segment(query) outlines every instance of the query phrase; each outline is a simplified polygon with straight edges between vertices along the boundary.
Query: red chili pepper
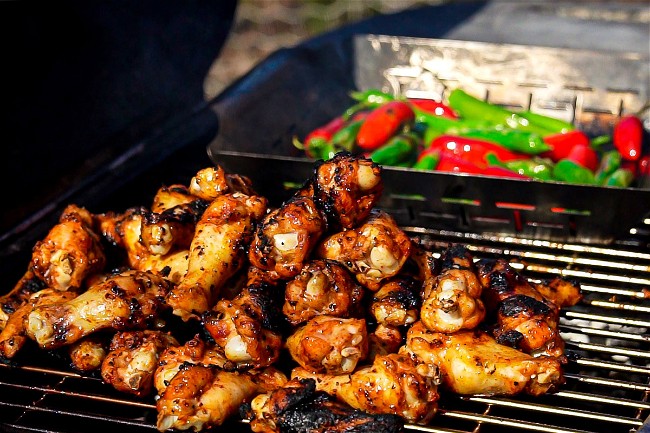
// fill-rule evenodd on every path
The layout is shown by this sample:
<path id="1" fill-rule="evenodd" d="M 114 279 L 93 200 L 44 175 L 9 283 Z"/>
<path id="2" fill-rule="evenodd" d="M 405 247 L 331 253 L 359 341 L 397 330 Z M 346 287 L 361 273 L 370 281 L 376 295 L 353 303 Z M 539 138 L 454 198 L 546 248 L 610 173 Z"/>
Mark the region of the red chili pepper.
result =
<path id="1" fill-rule="evenodd" d="M 407 100 L 417 108 L 432 114 L 453 119 L 457 119 L 458 115 L 447 105 L 441 102 L 429 99 L 423 99 L 413 98 Z"/>
<path id="2" fill-rule="evenodd" d="M 621 154 L 624 159 L 635 161 L 639 159 L 641 155 L 641 151 L 643 136 L 643 126 L 641 120 L 637 117 L 633 115 L 626 115 L 621 118 L 615 126 L 613 132 L 613 142 L 615 147 Z"/>
<path id="3" fill-rule="evenodd" d="M 595 150 L 588 145 L 580 144 L 573 147 L 566 158 L 592 171 L 596 171 L 598 169 L 599 161 L 598 155 Z"/>
<path id="4" fill-rule="evenodd" d="M 414 113 L 409 104 L 403 101 L 390 101 L 372 111 L 366 118 L 359 131 L 357 138 L 357 144 L 359 148 L 366 150 L 374 150 L 386 143 L 388 139 L 396 133 L 402 125 L 414 119 Z"/>
<path id="5" fill-rule="evenodd" d="M 496 155 L 500 161 L 510 161 L 515 160 L 528 159 L 530 155 L 526 155 L 511 151 L 493 143 L 482 140 L 450 135 L 442 135 L 435 138 L 425 152 L 430 151 L 443 150 L 452 153 L 473 164 L 480 167 L 485 167 L 489 166 L 486 156 L 491 153 Z"/>
<path id="6" fill-rule="evenodd" d="M 554 161 L 558 161 L 567 158 L 573 147 L 577 145 L 582 145 L 589 146 L 590 142 L 589 137 L 584 132 L 577 130 L 573 130 L 568 132 L 564 133 L 550 135 L 542 137 L 545 143 L 553 148 L 549 151 L 544 153 L 540 156 L 549 158 Z"/>
<path id="7" fill-rule="evenodd" d="M 456 173 L 479 174 L 512 178 L 527 179 L 527 177 L 507 169 L 500 167 L 480 167 L 467 161 L 460 157 L 452 153 L 442 150 L 440 153 L 440 159 L 435 170 L 438 171 Z"/>
<path id="8" fill-rule="evenodd" d="M 321 143 L 330 141 L 334 134 L 340 130 L 346 123 L 344 117 L 336 117 L 326 124 L 311 131 L 304 140 L 304 148 L 308 157 L 315 157 L 310 151 L 311 145 L 320 141 Z"/>
<path id="9" fill-rule="evenodd" d="M 650 155 L 643 155 L 637 162 L 637 175 L 643 177 L 650 176 Z"/>

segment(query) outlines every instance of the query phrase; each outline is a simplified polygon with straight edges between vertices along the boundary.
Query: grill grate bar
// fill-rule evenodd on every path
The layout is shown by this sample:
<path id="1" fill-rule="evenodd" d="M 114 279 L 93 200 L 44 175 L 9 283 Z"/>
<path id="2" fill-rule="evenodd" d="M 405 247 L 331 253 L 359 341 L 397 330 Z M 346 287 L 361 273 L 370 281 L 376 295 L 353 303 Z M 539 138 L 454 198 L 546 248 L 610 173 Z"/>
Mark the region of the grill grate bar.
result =
<path id="1" fill-rule="evenodd" d="M 602 397 L 595 394 L 584 393 L 573 391 L 559 391 L 553 396 L 585 401 L 596 402 L 616 406 L 622 406 L 640 409 L 641 410 L 646 410 L 650 409 L 650 403 L 641 401 L 636 401 L 611 397 L 610 396 Z"/>
<path id="2" fill-rule="evenodd" d="M 556 414 L 591 419 L 596 419 L 602 421 L 639 426 L 641 425 L 638 419 L 611 415 L 604 415 L 591 411 L 587 411 L 576 409 L 566 409 L 534 403 L 527 403 L 506 399 L 499 399 L 484 397 L 470 397 L 469 400 L 487 404 L 503 406 L 516 409 L 523 409 L 531 411 Z"/>
<path id="3" fill-rule="evenodd" d="M 600 301 L 595 300 L 588 303 L 594 306 L 611 309 L 615 309 L 629 311 L 644 313 L 650 313 L 650 307 L 628 304 L 620 302 L 616 302 Z"/>
<path id="4" fill-rule="evenodd" d="M 590 321 L 602 322 L 620 324 L 618 325 L 636 326 L 644 328 L 650 328 L 650 321 L 646 321 L 642 320 L 601 315 L 597 314 L 585 313 L 574 311 L 567 310 L 563 312 L 567 318 L 578 319 L 582 319 Z"/>
<path id="5" fill-rule="evenodd" d="M 650 352 L 646 351 L 623 348 L 623 347 L 600 345 L 601 344 L 586 343 L 567 341 L 566 344 L 568 346 L 575 347 L 579 349 L 593 351 L 601 353 L 606 353 L 616 355 L 645 358 L 650 359 Z"/>
<path id="6" fill-rule="evenodd" d="M 580 280 L 593 279 L 629 285 L 637 285 L 646 286 L 650 285 L 650 279 L 644 278 L 630 277 L 622 275 L 616 275 L 598 272 L 576 270 L 572 269 L 567 269 L 561 270 L 544 266 L 528 264 L 525 269 L 531 271 L 558 274 L 567 277 L 575 278 Z"/>
<path id="7" fill-rule="evenodd" d="M 622 289 L 610 287 L 594 286 L 593 285 L 581 284 L 581 290 L 584 292 L 601 293 L 610 295 L 627 296 L 633 298 L 645 299 L 648 295 L 642 290 L 637 291 L 626 289 Z"/>
<path id="8" fill-rule="evenodd" d="M 581 358 L 574 361 L 579 365 L 598 368 L 609 370 L 619 371 L 628 373 L 643 374 L 650 375 L 650 367 L 630 365 L 631 364 L 617 363 L 613 362 Z"/>
<path id="9" fill-rule="evenodd" d="M 530 431 L 550 433 L 590 433 L 587 431 L 582 430 L 566 429 L 557 427 L 533 422 L 529 422 L 522 420 L 514 420 L 501 417 L 490 416 L 464 412 L 443 412 L 439 415 L 460 419 L 474 421 L 480 423 L 498 425 L 502 427 L 512 427 Z"/>
<path id="10" fill-rule="evenodd" d="M 601 378 L 569 373 L 565 373 L 565 377 L 568 379 L 576 380 L 580 382 L 598 385 L 602 385 L 614 388 L 622 388 L 637 391 L 650 392 L 650 385 L 643 384 L 611 379 Z"/>
<path id="11" fill-rule="evenodd" d="M 633 333 L 617 331 L 611 331 L 597 328 L 593 328 L 561 324 L 561 329 L 565 331 L 575 332 L 590 335 L 604 337 L 614 338 L 622 340 L 626 340 L 644 342 L 650 342 L 650 335 L 637 334 Z"/>

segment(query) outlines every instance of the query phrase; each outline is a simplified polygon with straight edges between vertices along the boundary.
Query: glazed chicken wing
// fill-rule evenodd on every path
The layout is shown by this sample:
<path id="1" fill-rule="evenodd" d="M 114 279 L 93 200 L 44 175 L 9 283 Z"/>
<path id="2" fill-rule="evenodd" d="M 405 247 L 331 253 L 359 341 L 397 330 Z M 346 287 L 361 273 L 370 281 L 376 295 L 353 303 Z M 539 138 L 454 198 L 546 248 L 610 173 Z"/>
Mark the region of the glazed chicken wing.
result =
<path id="1" fill-rule="evenodd" d="M 402 431 L 403 421 L 400 417 L 393 415 L 379 415 L 371 414 L 355 409 L 337 400 L 324 392 L 316 391 L 315 381 L 311 379 L 292 379 L 282 387 L 265 394 L 258 395 L 249 403 L 242 406 L 243 417 L 250 421 L 251 430 L 256 433 L 282 433 L 286 432 L 315 433 L 363 433 L 372 432 L 395 433 Z"/>
<path id="2" fill-rule="evenodd" d="M 384 211 L 373 210 L 365 223 L 358 228 L 336 233 L 326 238 L 317 249 L 317 255 L 322 258 L 336 260 L 345 265 L 356 277 L 361 284 L 374 292 L 380 288 L 383 281 L 398 274 L 411 253 L 411 240 L 397 225 L 393 218 Z"/>
<path id="3" fill-rule="evenodd" d="M 320 206 L 327 213 L 328 219 L 332 221 L 332 225 L 347 229 L 355 227 L 367 219 L 373 207 L 379 199 L 383 191 L 383 185 L 381 177 L 381 168 L 370 160 L 349 154 L 339 153 L 334 157 L 320 165 L 316 170 L 314 185 L 314 196 Z"/>
<path id="4" fill-rule="evenodd" d="M 125 331 L 116 333 L 111 341 L 108 354 L 103 361 L 101 368 L 101 376 L 104 382 L 112 385 L 115 389 L 141 397 L 149 395 L 153 387 L 153 376 L 157 366 L 160 353 L 169 347 L 179 345 L 174 337 L 161 331 L 143 330 L 141 331 Z"/>
<path id="5" fill-rule="evenodd" d="M 20 308 L 28 303 L 32 295 L 48 286 L 30 270 L 28 270 L 20 279 L 11 291 L 1 296 L 0 297 L 0 330 L 4 329 L 10 316 Z"/>
<path id="6" fill-rule="evenodd" d="M 280 299 L 281 293 L 274 292 L 272 287 L 265 284 L 248 286 L 232 300 L 223 299 L 218 302 L 212 310 L 203 315 L 203 322 L 205 329 L 223 351 L 227 359 L 235 364 L 240 368 L 256 367 L 257 368 L 269 366 L 278 359 L 283 344 L 280 332 L 281 320 Z"/>
<path id="7" fill-rule="evenodd" d="M 219 196 L 228 193 L 240 193 L 251 196 L 257 194 L 252 187 L 252 183 L 249 178 L 239 175 L 226 173 L 223 168 L 219 166 L 209 167 L 199 170 L 194 177 L 190 180 L 189 192 L 195 196 L 208 201 L 212 201 Z"/>
<path id="8" fill-rule="evenodd" d="M 70 344 L 96 331 L 103 329 L 125 330 L 146 328 L 166 307 L 164 299 L 171 287 L 171 283 L 163 278 L 151 273 L 130 270 L 120 273 L 90 287 L 87 291 L 73 299 L 57 305 L 43 305 L 34 308 L 27 317 L 27 334 L 43 348 L 51 349 Z"/>
<path id="9" fill-rule="evenodd" d="M 266 210 L 267 200 L 258 196 L 249 196 L 239 193 L 220 195 L 210 205 L 197 224 L 196 233 L 191 243 L 187 272 L 178 285 L 172 290 L 167 299 L 167 303 L 173 308 L 173 312 L 184 320 L 195 317 L 208 310 L 215 302 L 223 285 L 245 264 L 246 248 L 250 241 L 255 221 L 261 218 Z"/>
<path id="10" fill-rule="evenodd" d="M 100 369 L 103 362 L 107 354 L 108 344 L 107 338 L 94 334 L 68 345 L 68 355 L 69 353 L 72 368 L 81 372 L 91 372 Z"/>
<path id="11" fill-rule="evenodd" d="M 430 421 L 437 411 L 439 396 L 437 390 L 437 371 L 425 368 L 424 364 L 418 366 L 409 356 L 398 354 L 390 354 L 385 356 L 377 356 L 371 366 L 361 368 L 351 374 L 341 375 L 320 374 L 312 373 L 301 367 L 295 368 L 292 373 L 292 378 L 311 378 L 316 380 L 316 386 L 318 390 L 324 391 L 355 408 L 374 414 L 392 414 L 397 415 L 410 422 L 424 425 Z"/>
<path id="12" fill-rule="evenodd" d="M 321 315 L 313 318 L 287 338 L 286 346 L 293 359 L 307 370 L 322 373 L 338 374 L 351 373 L 356 367 L 359 362 L 366 358 L 368 351 L 368 339 L 365 319 L 341 318 Z"/>
<path id="13" fill-rule="evenodd" d="M 163 431 L 170 429 L 186 430 L 191 429 L 197 431 L 219 425 L 238 412 L 240 405 L 258 393 L 281 386 L 286 382 L 286 377 L 277 370 L 271 367 L 261 372 L 228 372 L 212 367 L 188 364 L 179 370 L 161 395 L 156 404 L 158 412 L 157 425 L 158 430 Z"/>
<path id="14" fill-rule="evenodd" d="M 406 349 L 415 356 L 417 360 L 429 365 L 433 364 L 439 367 L 442 384 L 448 389 L 456 393 L 466 395 L 479 394 L 492 395 L 496 394 L 511 395 L 523 392 L 533 395 L 539 395 L 555 389 L 564 381 L 560 363 L 556 358 L 547 356 L 533 357 L 513 348 L 502 345 L 486 333 L 476 330 L 464 331 L 448 334 L 431 331 L 421 322 L 417 322 L 408 330 Z"/>
<path id="15" fill-rule="evenodd" d="M 45 305 L 53 305 L 60 304 L 74 298 L 76 293 L 69 291 L 61 291 L 53 289 L 43 289 L 33 294 L 29 299 L 27 303 L 11 314 L 4 328 L 0 334 L 0 356 L 9 359 L 13 358 L 23 346 L 28 339 L 26 329 L 26 320 L 30 313 L 37 307 Z"/>
<path id="16" fill-rule="evenodd" d="M 257 229 L 249 251 L 249 259 L 252 265 L 273 275 L 273 279 L 289 279 L 298 274 L 326 228 L 325 216 L 316 205 L 313 199 L 308 196 L 296 195 L 267 215 Z"/>
<path id="17" fill-rule="evenodd" d="M 65 290 L 79 288 L 87 276 L 102 270 L 105 264 L 106 260 L 99 236 L 93 231 L 93 217 L 86 209 L 73 205 L 69 205 L 64 210 L 57 224 L 52 228 L 43 240 L 36 243 L 32 253 L 31 267 L 36 275 L 44 281 L 48 287 L 59 290 Z"/>
<path id="18" fill-rule="evenodd" d="M 408 326 L 418 320 L 421 303 L 421 299 L 419 295 L 420 286 L 418 282 L 408 277 L 396 277 L 385 284 L 376 292 L 373 295 L 370 306 L 370 312 L 374 317 L 378 324 L 395 327 Z"/>
<path id="19" fill-rule="evenodd" d="M 209 202 L 197 198 L 195 201 L 185 204 L 181 204 L 159 213 L 151 212 L 144 212 L 141 221 L 141 241 L 151 254 L 162 255 L 169 253 L 173 249 L 186 249 L 190 247 L 190 244 L 195 232 L 196 225 L 199 220 L 208 206 Z"/>
<path id="20" fill-rule="evenodd" d="M 479 262 L 479 275 L 483 287 L 484 299 L 489 312 L 495 317 L 495 325 L 492 333 L 499 343 L 511 346 L 534 355 L 549 355 L 559 357 L 564 356 L 564 343 L 560 335 L 558 326 L 559 310 L 557 306 L 543 296 L 520 274 L 503 259 L 493 260 L 484 259 Z"/>
<path id="21" fill-rule="evenodd" d="M 292 325 L 297 326 L 318 315 L 326 315 L 345 318 L 359 315 L 363 293 L 363 288 L 359 285 L 346 268 L 336 261 L 328 260 L 313 260 L 305 265 L 299 274 L 286 284 L 285 293 L 285 301 L 283 307 L 283 313 Z"/>
<path id="22" fill-rule="evenodd" d="M 559 308 L 562 308 L 575 305 L 582 300 L 583 296 L 580 285 L 578 281 L 558 276 L 546 281 L 544 281 L 537 283 L 531 283 L 536 290 L 545 298 L 549 300 Z"/>

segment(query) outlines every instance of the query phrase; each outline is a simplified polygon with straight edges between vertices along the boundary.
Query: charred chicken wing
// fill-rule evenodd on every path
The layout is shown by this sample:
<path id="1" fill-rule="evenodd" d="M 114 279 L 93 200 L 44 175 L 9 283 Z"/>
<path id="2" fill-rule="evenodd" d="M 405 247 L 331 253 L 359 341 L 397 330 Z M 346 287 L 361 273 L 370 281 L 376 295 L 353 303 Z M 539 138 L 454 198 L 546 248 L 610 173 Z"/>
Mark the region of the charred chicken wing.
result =
<path id="1" fill-rule="evenodd" d="M 368 339 L 365 319 L 341 318 L 320 315 L 313 318 L 287 338 L 286 345 L 293 359 L 304 368 L 310 371 L 334 374 L 351 373 L 356 367 L 368 354 Z"/>
<path id="2" fill-rule="evenodd" d="M 267 215 L 257 229 L 250 248 L 249 257 L 251 264 L 257 268 L 268 272 L 276 279 L 289 279 L 298 274 L 326 228 L 325 216 L 316 205 L 313 199 L 308 196 L 296 195 Z"/>
<path id="3" fill-rule="evenodd" d="M 398 274 L 411 253 L 411 240 L 397 225 L 393 218 L 383 211 L 373 210 L 365 223 L 358 228 L 336 233 L 326 238 L 320 245 L 317 251 L 317 255 L 322 258 L 336 260 L 344 264 L 356 277 L 361 284 L 374 292 L 380 288 L 383 281 Z"/>
<path id="4" fill-rule="evenodd" d="M 33 294 L 47 287 L 45 283 L 30 270 L 28 270 L 20 279 L 9 293 L 0 296 L 0 330 L 4 329 L 11 314 L 15 312 L 22 306 L 27 304 Z"/>
<path id="5" fill-rule="evenodd" d="M 171 287 L 171 283 L 163 278 L 151 273 L 130 270 L 120 273 L 92 286 L 85 292 L 73 299 L 57 305 L 42 305 L 34 308 L 27 317 L 27 334 L 43 348 L 51 349 L 70 344 L 96 331 L 103 329 L 125 330 L 130 329 L 145 329 L 165 308 L 164 299 Z"/>
<path id="6" fill-rule="evenodd" d="M 292 373 L 292 378 L 312 378 L 316 380 L 316 386 L 318 390 L 324 391 L 355 408 L 374 414 L 392 414 L 400 416 L 407 421 L 419 424 L 425 424 L 430 421 L 437 411 L 439 396 L 437 390 L 437 371 L 419 366 L 408 356 L 400 354 L 391 354 L 384 356 L 377 356 L 371 366 L 361 368 L 351 374 L 343 375 L 317 374 L 300 367 L 295 368 Z"/>
<path id="7" fill-rule="evenodd" d="M 314 195 L 321 208 L 323 208 L 334 226 L 346 229 L 355 227 L 367 219 L 371 211 L 383 192 L 383 184 L 381 178 L 381 168 L 370 160 L 348 154 L 341 153 L 320 165 L 316 170 L 314 185 Z"/>
<path id="8" fill-rule="evenodd" d="M 79 340 L 68 346 L 68 353 L 70 357 L 71 365 L 75 370 L 82 372 L 91 372 L 100 369 L 103 362 L 107 354 L 108 344 L 107 338 L 95 334 Z"/>
<path id="9" fill-rule="evenodd" d="M 140 397 L 149 395 L 153 387 L 153 376 L 158 364 L 159 355 L 162 351 L 171 346 L 178 346 L 176 339 L 170 335 L 160 331 L 145 330 L 141 331 L 125 331 L 116 333 L 110 344 L 108 353 L 101 366 L 101 375 L 103 380 L 119 391 L 129 393 Z"/>
<path id="10" fill-rule="evenodd" d="M 57 224 L 51 229 L 45 238 L 34 246 L 32 254 L 31 267 L 36 275 L 44 281 L 48 287 L 59 290 L 64 290 L 81 287 L 83 280 L 89 275 L 99 271 L 104 267 L 106 259 L 101 245 L 99 236 L 93 231 L 93 217 L 86 209 L 73 205 L 69 205 L 64 210 Z"/>
<path id="11" fill-rule="evenodd" d="M 359 433 L 372 432 L 397 433 L 401 431 L 403 426 L 403 421 L 399 416 L 382 414 L 378 415 L 371 414 L 358 410 L 338 401 L 327 393 L 316 391 L 315 381 L 311 379 L 292 379 L 282 387 L 265 394 L 258 395 L 248 404 L 242 406 L 243 417 L 249 420 L 252 431 L 258 433 L 282 433 L 286 432 L 305 433 Z"/>
<path id="12" fill-rule="evenodd" d="M 295 326 L 299 325 L 318 315 L 326 315 L 345 318 L 359 315 L 363 290 L 345 267 L 336 261 L 328 260 L 313 260 L 305 265 L 299 274 L 286 284 L 283 312 L 290 323 Z"/>
<path id="13" fill-rule="evenodd" d="M 197 224 L 196 233 L 191 243 L 187 274 L 168 296 L 167 303 L 173 308 L 173 312 L 184 320 L 195 317 L 208 310 L 215 302 L 223 285 L 245 264 L 246 248 L 250 241 L 255 221 L 262 217 L 266 210 L 267 200 L 258 196 L 249 196 L 239 193 L 220 195 L 210 205 Z"/>
<path id="14" fill-rule="evenodd" d="M 415 355 L 416 359 L 429 365 L 433 364 L 439 367 L 442 384 L 449 390 L 459 394 L 513 395 L 523 392 L 533 395 L 539 395 L 555 389 L 564 381 L 560 363 L 556 358 L 547 356 L 533 357 L 516 349 L 499 344 L 496 340 L 484 332 L 476 330 L 464 331 L 448 334 L 431 331 L 421 322 L 416 322 L 407 333 L 407 351 Z"/>

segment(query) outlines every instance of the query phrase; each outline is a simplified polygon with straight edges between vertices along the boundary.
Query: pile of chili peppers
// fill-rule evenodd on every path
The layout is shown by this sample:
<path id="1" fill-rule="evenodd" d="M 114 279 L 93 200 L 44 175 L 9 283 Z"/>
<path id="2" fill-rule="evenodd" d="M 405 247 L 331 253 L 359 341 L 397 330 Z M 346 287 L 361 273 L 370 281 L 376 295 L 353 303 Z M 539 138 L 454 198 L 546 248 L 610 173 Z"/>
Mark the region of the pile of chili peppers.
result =
<path id="1" fill-rule="evenodd" d="M 481 100 L 460 89 L 454 89 L 449 95 L 447 103 L 432 100 L 400 98 L 377 90 L 350 93 L 354 104 L 338 117 L 311 132 L 302 142 L 294 138 L 294 144 L 313 159 L 328 159 L 341 150 L 364 154 L 378 164 L 446 172 L 490 175 L 514 178 L 621 187 L 631 186 L 638 175 L 649 175 L 650 155 L 641 155 L 644 132 L 641 120 L 632 114 L 622 117 L 615 126 L 611 135 L 591 138 L 568 122 L 527 111 L 512 111 Z"/>

